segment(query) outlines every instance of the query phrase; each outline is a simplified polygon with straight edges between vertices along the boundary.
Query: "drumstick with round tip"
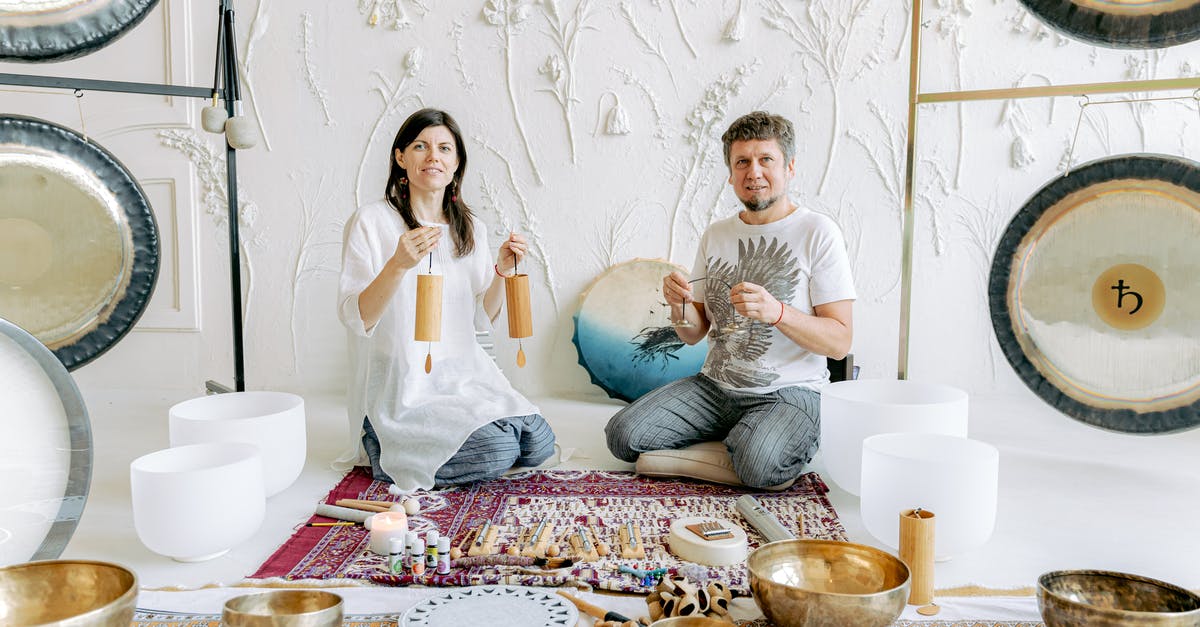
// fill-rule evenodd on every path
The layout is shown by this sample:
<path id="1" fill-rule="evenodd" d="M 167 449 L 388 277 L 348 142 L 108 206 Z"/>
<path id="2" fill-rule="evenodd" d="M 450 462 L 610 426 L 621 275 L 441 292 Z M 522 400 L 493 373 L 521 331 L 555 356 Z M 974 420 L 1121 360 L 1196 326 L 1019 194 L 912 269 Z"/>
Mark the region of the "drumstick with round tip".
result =
<path id="1" fill-rule="evenodd" d="M 615 621 L 621 623 L 630 622 L 632 619 L 614 611 L 609 611 L 582 600 L 562 590 L 558 590 L 557 593 L 572 602 L 581 611 L 595 618 L 605 621 Z"/>

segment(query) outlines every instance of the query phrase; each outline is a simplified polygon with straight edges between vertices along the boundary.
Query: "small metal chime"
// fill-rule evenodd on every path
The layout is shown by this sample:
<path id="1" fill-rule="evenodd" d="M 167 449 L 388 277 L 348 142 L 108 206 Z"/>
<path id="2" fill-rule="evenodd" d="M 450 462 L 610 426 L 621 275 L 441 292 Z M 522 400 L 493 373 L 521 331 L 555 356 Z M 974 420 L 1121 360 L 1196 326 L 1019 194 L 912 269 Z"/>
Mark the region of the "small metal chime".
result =
<path id="1" fill-rule="evenodd" d="M 532 327 L 529 280 L 527 274 L 521 274 L 517 272 L 517 265 L 514 261 L 514 274 L 505 278 L 506 302 L 510 337 L 518 340 L 519 349 L 517 355 L 517 366 L 523 368 L 527 362 L 520 339 L 532 336 Z"/>
<path id="2" fill-rule="evenodd" d="M 432 250 L 429 256 L 429 273 L 417 275 L 417 288 L 415 334 L 415 340 L 429 342 L 425 364 L 425 373 L 430 373 L 432 369 L 432 362 L 431 349 L 432 342 L 440 341 L 442 314 L 442 299 L 443 275 L 432 275 Z"/>

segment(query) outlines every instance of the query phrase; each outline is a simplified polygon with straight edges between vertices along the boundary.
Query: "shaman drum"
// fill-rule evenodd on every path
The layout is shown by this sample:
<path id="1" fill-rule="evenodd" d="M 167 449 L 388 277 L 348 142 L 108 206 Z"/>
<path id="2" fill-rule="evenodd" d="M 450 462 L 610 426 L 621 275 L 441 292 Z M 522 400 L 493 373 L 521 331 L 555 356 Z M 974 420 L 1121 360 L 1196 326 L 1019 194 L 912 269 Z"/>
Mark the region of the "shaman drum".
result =
<path id="1" fill-rule="evenodd" d="M 993 328 L 1005 355 L 1019 377 L 1047 403 L 1083 423 L 1118 432 L 1148 434 L 1175 432 L 1200 426 L 1200 319 L 1195 314 L 1200 310 L 1200 245 L 1200 164 L 1175 157 L 1159 155 L 1128 155 L 1091 162 L 1045 185 L 1017 212 L 999 241 L 990 273 L 989 300 Z"/>
<path id="2" fill-rule="evenodd" d="M 1027 9 L 1052 27 L 1070 37 L 1089 43 L 1107 47 L 1145 49 L 1162 48 L 1190 42 L 1200 37 L 1200 0 L 1021 0 Z"/>
<path id="3" fill-rule="evenodd" d="M 28 62 L 56 62 L 88 54 L 110 44 L 145 18 L 159 0 L 0 0 L 0 60 Z"/>
<path id="4" fill-rule="evenodd" d="M 88 496 L 92 469 L 92 442 L 89 418 L 82 398 L 71 376 L 55 356 L 36 338 L 10 322 L 0 318 L 0 478 L 0 566 L 59 557 L 74 533 Z"/>
<path id="5" fill-rule="evenodd" d="M 674 271 L 688 272 L 683 267 L 658 259 L 636 259 L 610 267 L 584 292 L 579 309 L 574 317 L 575 331 L 572 340 L 578 351 L 580 365 L 587 370 L 593 383 L 600 387 L 611 397 L 631 402 L 661 385 L 698 373 L 707 353 L 706 341 L 689 347 L 679 339 L 669 319 L 669 308 L 662 294 L 662 278 Z"/>
<path id="6" fill-rule="evenodd" d="M 150 299 L 159 268 L 158 230 L 149 202 L 137 182 L 115 157 L 98 145 L 71 130 L 43 120 L 16 116 L 0 116 L 0 187 L 5 201 L 0 204 L 0 314 L 40 339 L 70 371 L 92 360 L 120 340 L 134 326 Z"/>

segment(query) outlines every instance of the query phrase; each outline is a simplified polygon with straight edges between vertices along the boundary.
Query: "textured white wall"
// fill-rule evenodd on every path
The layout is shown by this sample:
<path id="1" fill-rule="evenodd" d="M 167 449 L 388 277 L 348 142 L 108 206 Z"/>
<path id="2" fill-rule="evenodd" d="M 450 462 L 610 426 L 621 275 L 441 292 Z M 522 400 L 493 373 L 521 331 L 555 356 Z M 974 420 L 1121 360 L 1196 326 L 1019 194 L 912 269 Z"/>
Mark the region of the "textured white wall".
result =
<path id="1" fill-rule="evenodd" d="M 512 227 L 531 236 L 535 336 L 524 343 L 530 365 L 517 370 L 501 318 L 497 341 L 501 363 L 517 387 L 531 394 L 602 395 L 576 363 L 571 317 L 588 283 L 611 264 L 636 257 L 666 257 L 689 266 L 703 226 L 738 209 L 725 183 L 719 136 L 734 117 L 759 107 L 784 114 L 799 126 L 800 148 L 794 200 L 835 217 L 846 235 L 858 287 L 854 352 L 868 377 L 894 377 L 897 351 L 909 3 L 892 0 L 353 0 L 245 0 L 236 4 L 247 113 L 258 120 L 265 141 L 239 156 L 249 388 L 340 391 L 346 372 L 345 339 L 334 312 L 341 225 L 357 204 L 381 196 L 390 141 L 406 115 L 420 106 L 442 107 L 456 116 L 468 137 L 470 164 L 464 196 L 491 228 L 494 241 Z M 943 380 L 975 391 L 1022 390 L 992 339 L 984 287 L 995 240 L 1024 200 L 1064 167 L 1079 111 L 1074 97 L 925 107 L 920 116 L 911 377 Z M 196 388 L 208 377 L 229 383 L 232 370 L 222 144 L 198 128 L 199 101 L 90 93 L 82 101 L 87 130 L 120 158 L 147 187 L 164 232 L 164 271 L 150 309 L 136 330 L 109 353 L 77 373 L 85 386 Z M 922 74 L 925 91 L 1189 76 L 1198 72 L 1195 44 L 1160 52 L 1108 51 L 1065 39 L 1040 25 L 1013 0 L 927 0 Z M 56 65 L 0 65 L 0 71 L 203 85 L 211 80 L 216 1 L 165 0 L 148 20 L 115 45 L 84 59 Z M 1196 156 L 1200 120 L 1194 100 L 1087 108 L 1074 160 L 1142 150 Z M 0 110 L 46 117 L 77 128 L 80 119 L 71 96 L 0 92 Z"/>

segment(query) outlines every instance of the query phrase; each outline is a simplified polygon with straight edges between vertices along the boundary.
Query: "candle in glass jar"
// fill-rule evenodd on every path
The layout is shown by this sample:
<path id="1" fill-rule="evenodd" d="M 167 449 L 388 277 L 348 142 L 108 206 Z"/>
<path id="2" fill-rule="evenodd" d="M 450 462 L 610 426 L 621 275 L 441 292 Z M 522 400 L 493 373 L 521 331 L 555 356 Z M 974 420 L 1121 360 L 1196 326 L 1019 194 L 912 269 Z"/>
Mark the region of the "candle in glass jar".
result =
<path id="1" fill-rule="evenodd" d="M 407 515 L 402 511 L 388 511 L 374 514 L 369 520 L 370 536 L 369 548 L 373 552 L 380 555 L 388 555 L 389 549 L 389 543 L 392 538 L 400 538 L 402 543 L 408 530 Z"/>

